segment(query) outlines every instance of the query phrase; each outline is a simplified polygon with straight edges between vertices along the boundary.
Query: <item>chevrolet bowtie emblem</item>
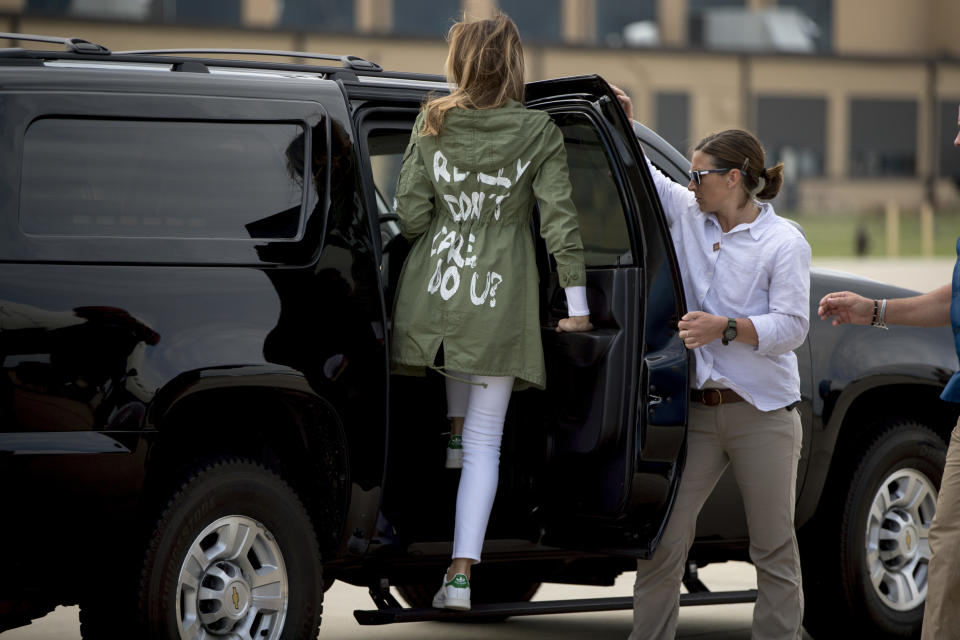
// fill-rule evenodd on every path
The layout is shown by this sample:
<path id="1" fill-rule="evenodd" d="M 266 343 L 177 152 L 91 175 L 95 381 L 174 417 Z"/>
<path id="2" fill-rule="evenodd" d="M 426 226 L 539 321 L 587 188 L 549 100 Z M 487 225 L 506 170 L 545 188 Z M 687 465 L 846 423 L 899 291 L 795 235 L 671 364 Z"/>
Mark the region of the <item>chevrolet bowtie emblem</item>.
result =
<path id="1" fill-rule="evenodd" d="M 236 610 L 239 610 L 239 595 L 236 586 L 233 586 L 233 592 L 232 599 Z"/>
<path id="2" fill-rule="evenodd" d="M 911 537 L 909 533 L 910 532 L 907 532 L 905 538 L 906 546 L 908 550 L 910 549 L 911 545 Z"/>

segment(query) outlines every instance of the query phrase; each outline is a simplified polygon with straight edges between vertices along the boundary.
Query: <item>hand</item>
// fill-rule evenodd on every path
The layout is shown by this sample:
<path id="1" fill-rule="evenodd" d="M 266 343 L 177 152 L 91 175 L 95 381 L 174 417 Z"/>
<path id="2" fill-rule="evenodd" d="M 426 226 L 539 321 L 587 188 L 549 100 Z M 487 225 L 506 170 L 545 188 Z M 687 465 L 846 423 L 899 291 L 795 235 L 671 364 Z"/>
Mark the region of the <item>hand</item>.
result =
<path id="1" fill-rule="evenodd" d="M 821 319 L 826 319 L 833 317 L 832 326 L 838 326 L 844 324 L 869 325 L 873 319 L 874 307 L 874 301 L 849 291 L 829 293 L 820 300 L 818 308 L 818 314 Z"/>
<path id="2" fill-rule="evenodd" d="M 631 98 L 621 89 L 614 85 L 609 85 L 614 92 L 623 108 L 628 120 L 633 121 L 633 110 Z"/>
<path id="3" fill-rule="evenodd" d="M 592 330 L 593 326 L 587 314 L 583 316 L 571 316 L 560 320 L 556 329 L 557 333 L 570 332 L 584 332 Z"/>
<path id="4" fill-rule="evenodd" d="M 727 317 L 718 316 L 700 311 L 693 311 L 684 315 L 678 323 L 679 337 L 683 340 L 685 348 L 692 349 L 700 347 L 722 337 L 723 332 L 727 325 L 728 321 Z"/>

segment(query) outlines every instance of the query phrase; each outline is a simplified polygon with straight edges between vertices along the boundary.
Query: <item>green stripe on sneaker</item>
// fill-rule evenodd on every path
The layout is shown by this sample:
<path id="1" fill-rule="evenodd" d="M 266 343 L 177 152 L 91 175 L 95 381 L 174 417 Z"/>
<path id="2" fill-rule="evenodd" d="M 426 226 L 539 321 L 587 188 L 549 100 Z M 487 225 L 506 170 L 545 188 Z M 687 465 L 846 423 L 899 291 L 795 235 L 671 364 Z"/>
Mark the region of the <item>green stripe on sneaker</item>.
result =
<path id="1" fill-rule="evenodd" d="M 464 574 L 456 574 L 452 580 L 446 582 L 445 586 L 451 586 L 462 589 L 469 588 L 469 582 Z"/>

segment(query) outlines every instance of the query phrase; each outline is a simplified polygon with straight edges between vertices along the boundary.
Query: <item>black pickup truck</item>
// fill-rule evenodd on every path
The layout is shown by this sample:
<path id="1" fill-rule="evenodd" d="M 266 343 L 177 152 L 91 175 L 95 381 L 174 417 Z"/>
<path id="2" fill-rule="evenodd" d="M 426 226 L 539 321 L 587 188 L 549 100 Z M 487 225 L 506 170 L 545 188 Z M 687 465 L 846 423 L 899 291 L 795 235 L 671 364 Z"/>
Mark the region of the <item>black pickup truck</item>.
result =
<path id="1" fill-rule="evenodd" d="M 391 206 L 400 159 L 420 104 L 429 93 L 447 90 L 441 77 L 387 71 L 361 58 L 292 52 L 223 55 L 225 50 L 112 51 L 82 40 L 0 33 L 12 45 L 0 53 L 0 434 L 0 485 L 2 492 L 0 630 L 21 625 L 63 603 L 80 603 L 83 638 L 315 638 L 325 590 L 336 580 L 371 587 L 372 609 L 354 612 L 359 624 L 627 608 L 631 600 L 530 602 L 542 581 L 605 585 L 655 549 L 684 466 L 689 357 L 674 328 L 685 309 L 673 244 L 642 153 L 677 181 L 686 182 L 687 161 L 652 131 L 626 120 L 604 80 L 594 75 L 528 84 L 527 105 L 548 112 L 563 132 L 585 248 L 593 333 L 557 334 L 551 326 L 566 313 L 552 262 L 537 234 L 548 389 L 516 392 L 506 420 L 499 489 L 469 614 L 430 609 L 429 600 L 450 554 L 457 475 L 443 466 L 446 424 L 442 378 L 390 377 L 388 358 L 392 301 L 405 250 Z M 957 364 L 948 330 L 831 328 L 812 311 L 809 339 L 799 348 L 804 433 L 797 508 L 810 634 L 822 639 L 848 623 L 871 637 L 910 635 L 919 628 L 926 588 L 927 532 L 935 507 L 947 436 L 958 410 L 937 398 Z M 682 604 L 751 601 L 756 592 L 714 593 L 698 582 L 696 566 L 747 557 L 746 527 L 736 486 L 725 476 L 701 515 Z M 909 293 L 837 273 L 811 272 L 811 303 L 830 290 L 850 288 L 877 298 Z M 16 45 L 39 40 L 55 50 L 25 50 Z"/>

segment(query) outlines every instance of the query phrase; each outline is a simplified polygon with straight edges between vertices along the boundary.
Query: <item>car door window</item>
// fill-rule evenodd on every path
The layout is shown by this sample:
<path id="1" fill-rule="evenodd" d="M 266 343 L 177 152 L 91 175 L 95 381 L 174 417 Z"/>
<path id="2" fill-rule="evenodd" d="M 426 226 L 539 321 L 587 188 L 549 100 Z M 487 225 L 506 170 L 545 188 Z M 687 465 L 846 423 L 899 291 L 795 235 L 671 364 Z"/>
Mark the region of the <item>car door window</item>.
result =
<path id="1" fill-rule="evenodd" d="M 395 195 L 404 152 L 408 144 L 416 113 L 415 109 L 373 109 L 360 115 L 359 126 L 363 154 L 369 161 L 368 191 L 372 187 L 373 194 L 369 194 L 371 205 L 375 204 L 379 220 L 380 260 L 380 275 L 388 316 L 391 312 L 394 298 L 399 282 L 400 271 L 410 246 L 401 234 L 396 213 Z"/>
<path id="2" fill-rule="evenodd" d="M 584 260 L 587 267 L 610 267 L 635 264 L 623 205 L 610 162 L 610 155 L 595 125 L 591 123 L 587 115 L 580 113 L 564 113 L 555 116 L 555 121 L 563 132 L 574 202 L 578 212 L 581 235 L 584 247 Z"/>
<path id="3" fill-rule="evenodd" d="M 372 174 L 377 193 L 378 205 L 381 214 L 395 211 L 395 193 L 399 174 L 402 163 L 402 157 L 410 138 L 410 130 L 382 129 L 373 129 L 367 139 L 368 149 Z"/>

